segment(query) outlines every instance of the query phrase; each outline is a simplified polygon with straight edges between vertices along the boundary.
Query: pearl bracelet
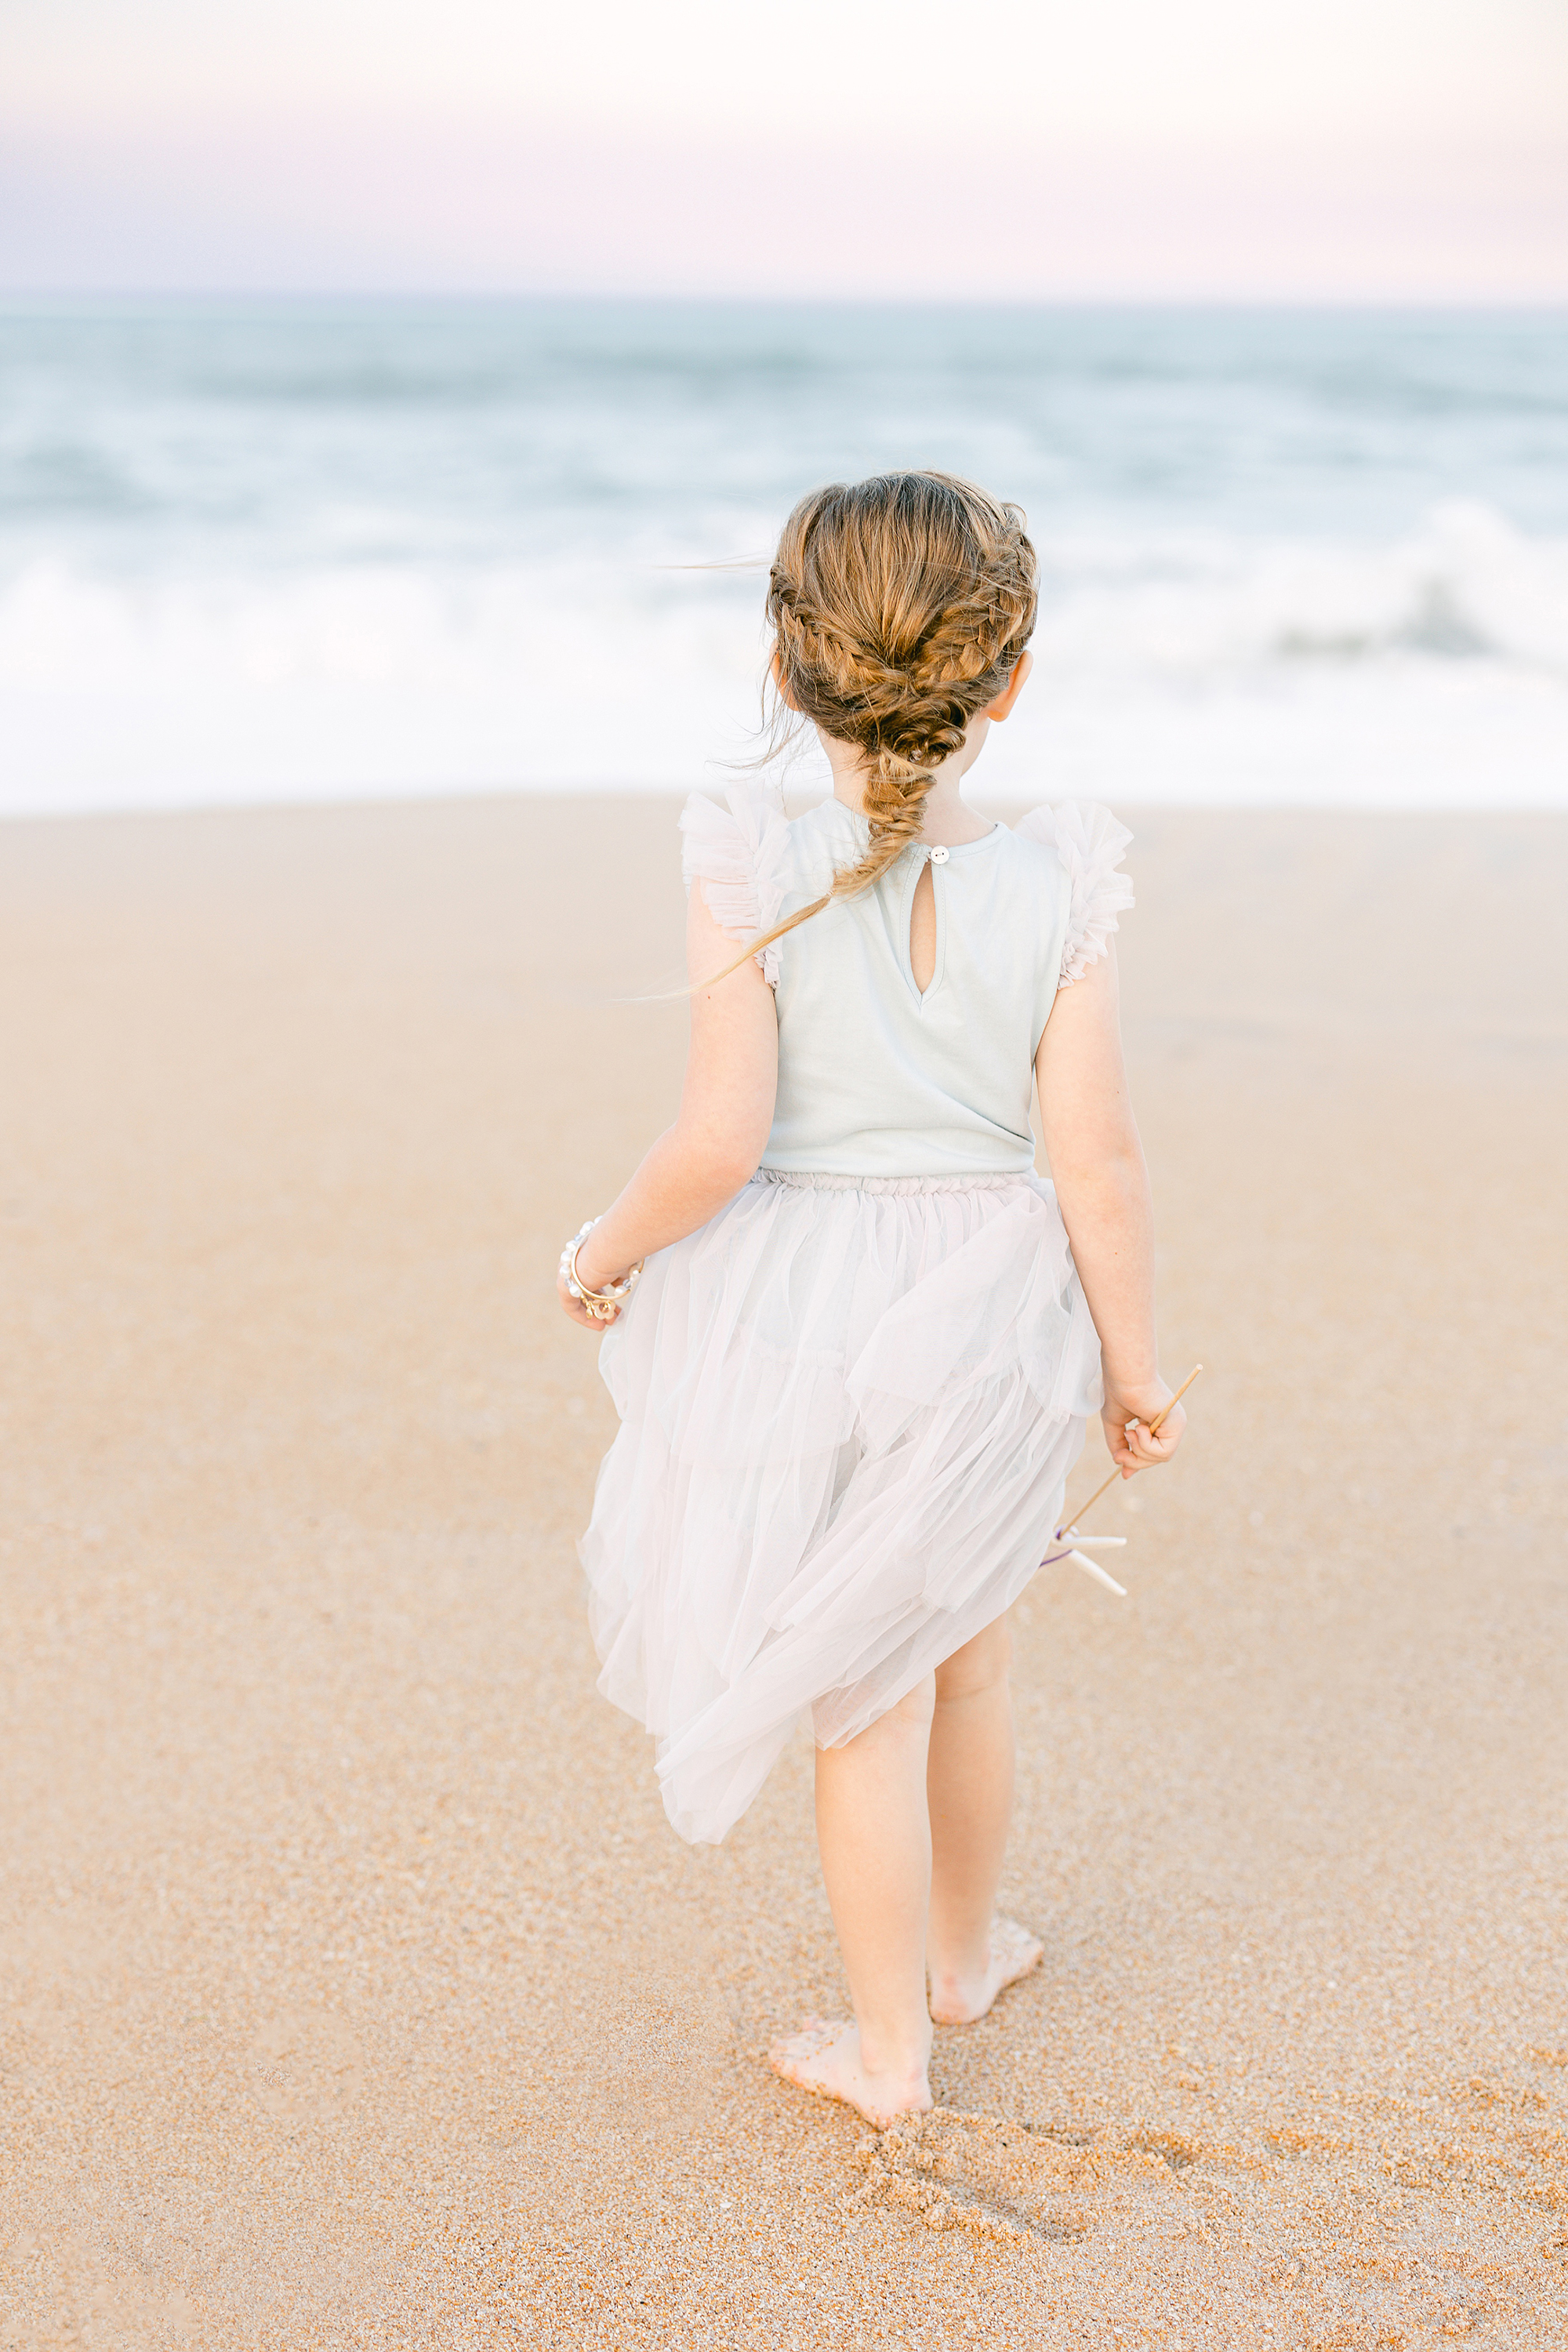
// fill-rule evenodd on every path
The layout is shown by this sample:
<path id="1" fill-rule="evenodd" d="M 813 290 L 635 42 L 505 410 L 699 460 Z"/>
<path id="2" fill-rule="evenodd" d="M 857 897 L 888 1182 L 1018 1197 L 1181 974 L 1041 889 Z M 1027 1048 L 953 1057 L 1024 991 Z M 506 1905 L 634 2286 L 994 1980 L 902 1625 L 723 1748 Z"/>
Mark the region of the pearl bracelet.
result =
<path id="1" fill-rule="evenodd" d="M 600 1321 L 610 1321 L 618 1307 L 629 1297 L 643 1272 L 644 1260 L 637 1261 L 622 1279 L 598 1293 L 586 1287 L 577 1273 L 576 1260 L 581 1245 L 600 1219 L 591 1217 L 564 1246 L 560 1262 L 561 1276 L 570 1295 L 584 1306 L 589 1317 Z"/>

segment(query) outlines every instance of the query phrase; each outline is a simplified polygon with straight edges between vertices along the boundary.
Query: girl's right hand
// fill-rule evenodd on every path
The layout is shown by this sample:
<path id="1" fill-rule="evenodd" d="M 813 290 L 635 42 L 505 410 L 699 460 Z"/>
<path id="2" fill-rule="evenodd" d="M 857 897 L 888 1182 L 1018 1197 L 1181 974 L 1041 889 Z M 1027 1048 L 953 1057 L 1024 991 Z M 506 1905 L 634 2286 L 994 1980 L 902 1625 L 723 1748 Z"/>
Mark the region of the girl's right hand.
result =
<path id="1" fill-rule="evenodd" d="M 1158 1379 L 1147 1383 L 1122 1386 L 1107 1378 L 1101 1416 L 1109 1452 L 1124 1480 L 1142 1469 L 1168 1463 L 1179 1444 L 1187 1419 L 1184 1406 L 1176 1404 L 1156 1433 L 1147 1426 L 1171 1401 L 1173 1392 L 1166 1382 Z"/>
<path id="2" fill-rule="evenodd" d="M 618 1319 L 621 1310 L 616 1307 L 608 1316 L 597 1318 L 590 1315 L 585 1305 L 573 1295 L 567 1287 L 564 1274 L 557 1272 L 557 1292 L 560 1304 L 570 1319 L 583 1328 L 602 1336 Z"/>

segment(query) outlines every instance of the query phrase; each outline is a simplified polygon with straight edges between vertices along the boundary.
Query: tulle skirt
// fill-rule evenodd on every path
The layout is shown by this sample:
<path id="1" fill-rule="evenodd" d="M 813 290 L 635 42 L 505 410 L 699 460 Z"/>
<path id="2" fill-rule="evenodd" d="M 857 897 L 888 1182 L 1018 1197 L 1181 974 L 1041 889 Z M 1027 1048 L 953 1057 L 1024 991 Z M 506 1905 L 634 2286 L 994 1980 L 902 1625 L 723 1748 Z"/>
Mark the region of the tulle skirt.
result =
<path id="1" fill-rule="evenodd" d="M 649 1258 L 638 1290 L 604 1340 L 600 1365 L 623 1425 L 599 1472 L 592 1522 L 581 1547 L 604 1693 L 654 1733 L 665 1805 L 673 1826 L 691 1842 L 719 1842 L 755 1796 L 791 1730 L 809 1709 L 817 1743 L 836 1746 L 856 1736 L 1016 1600 L 1049 1546 L 1087 1419 L 1100 1404 L 1099 1347 L 1051 1185 L 1033 1176 L 875 1179 L 761 1173 L 700 1231 Z"/>

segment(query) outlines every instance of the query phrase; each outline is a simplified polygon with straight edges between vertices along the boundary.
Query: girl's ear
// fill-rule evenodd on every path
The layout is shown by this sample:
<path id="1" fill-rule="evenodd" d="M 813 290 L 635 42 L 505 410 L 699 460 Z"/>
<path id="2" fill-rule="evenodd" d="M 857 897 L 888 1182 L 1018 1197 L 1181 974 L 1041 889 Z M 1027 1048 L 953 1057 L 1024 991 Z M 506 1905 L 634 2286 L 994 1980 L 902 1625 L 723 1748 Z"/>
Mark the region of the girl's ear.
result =
<path id="1" fill-rule="evenodd" d="M 770 672 L 775 689 L 785 707 L 789 709 L 798 711 L 799 707 L 793 695 L 784 674 L 779 651 L 775 643 L 770 664 Z"/>
<path id="2" fill-rule="evenodd" d="M 1001 722 L 1009 716 L 1032 668 L 1032 655 L 1027 649 L 1019 655 L 1007 686 L 1002 694 L 982 715 L 994 721 Z"/>

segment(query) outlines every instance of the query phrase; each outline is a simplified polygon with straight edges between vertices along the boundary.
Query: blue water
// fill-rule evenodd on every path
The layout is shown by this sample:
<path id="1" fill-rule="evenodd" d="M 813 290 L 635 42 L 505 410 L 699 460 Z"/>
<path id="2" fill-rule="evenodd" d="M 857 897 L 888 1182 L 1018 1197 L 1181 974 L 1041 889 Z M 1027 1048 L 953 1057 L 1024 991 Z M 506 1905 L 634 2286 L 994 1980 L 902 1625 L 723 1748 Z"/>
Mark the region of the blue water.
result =
<path id="1" fill-rule="evenodd" d="M 1510 805 L 1568 802 L 1568 319 L 1554 315 L 1041 310 L 692 304 L 216 302 L 0 310 L 0 807 L 20 810 L 590 783 L 698 783 L 748 748 L 758 706 L 760 571 L 677 569 L 763 558 L 793 499 L 816 481 L 921 462 L 968 473 L 1026 507 L 1043 564 L 1037 678 L 984 764 L 994 789 L 1137 800 Z"/>

